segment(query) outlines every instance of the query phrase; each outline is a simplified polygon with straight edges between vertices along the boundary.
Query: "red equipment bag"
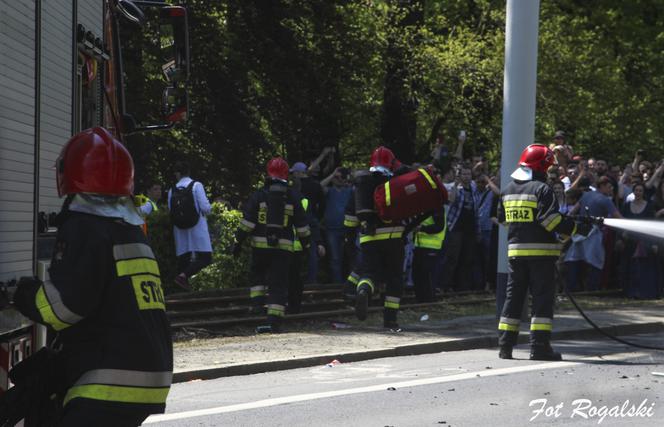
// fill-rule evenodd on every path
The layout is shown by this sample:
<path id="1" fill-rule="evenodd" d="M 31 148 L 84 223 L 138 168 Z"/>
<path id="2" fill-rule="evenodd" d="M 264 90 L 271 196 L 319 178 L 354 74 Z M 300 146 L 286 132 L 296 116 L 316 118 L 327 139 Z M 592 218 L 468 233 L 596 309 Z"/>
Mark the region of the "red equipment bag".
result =
<path id="1" fill-rule="evenodd" d="M 374 190 L 374 204 L 380 218 L 385 221 L 399 221 L 425 213 L 441 209 L 447 200 L 447 192 L 444 186 L 430 168 L 420 168 L 393 178 Z"/>

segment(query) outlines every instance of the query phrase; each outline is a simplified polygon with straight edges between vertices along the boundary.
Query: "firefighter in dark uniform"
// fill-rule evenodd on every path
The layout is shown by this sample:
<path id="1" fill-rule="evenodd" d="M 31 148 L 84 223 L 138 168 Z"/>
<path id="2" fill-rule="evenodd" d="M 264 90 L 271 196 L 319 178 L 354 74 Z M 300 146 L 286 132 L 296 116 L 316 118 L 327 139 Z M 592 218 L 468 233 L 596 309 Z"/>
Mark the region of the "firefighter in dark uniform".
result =
<path id="1" fill-rule="evenodd" d="M 587 234 L 589 226 L 585 224 L 577 224 L 571 219 L 560 214 L 558 203 L 550 187 L 545 182 L 547 169 L 554 163 L 554 153 L 544 145 L 532 144 L 524 150 L 519 161 L 519 168 L 511 175 L 514 180 L 505 187 L 498 209 L 499 222 L 508 224 L 508 244 L 509 274 L 505 301 L 498 326 L 499 332 L 500 358 L 511 359 L 513 346 L 517 343 L 520 320 L 525 298 L 529 289 L 532 296 L 532 314 L 530 328 L 530 360 L 562 360 L 561 354 L 553 350 L 550 344 L 556 286 L 554 282 L 555 263 L 559 256 L 562 246 L 555 235 L 569 236 L 575 233 Z"/>
<path id="2" fill-rule="evenodd" d="M 442 249 L 447 229 L 447 222 L 444 207 L 432 215 L 426 218 L 414 232 L 413 237 L 414 254 L 413 255 L 413 279 L 416 298 L 419 303 L 431 302 L 435 300 L 434 285 L 432 281 L 433 274 Z"/>
<path id="3" fill-rule="evenodd" d="M 373 193 L 376 187 L 385 183 L 402 167 L 390 149 L 380 146 L 372 153 L 369 174 L 357 176 L 355 181 L 355 196 L 349 203 L 344 222 L 347 227 L 360 227 L 360 235 L 361 261 L 355 272 L 358 276 L 355 300 L 355 313 L 359 320 L 366 320 L 370 297 L 377 292 L 376 286 L 382 281 L 386 283 L 384 306 L 384 328 L 399 330 L 397 318 L 403 287 L 404 235 L 406 228 L 402 222 L 388 224 L 379 218 L 373 204 Z M 355 279 L 351 275 L 349 280 Z"/>
<path id="4" fill-rule="evenodd" d="M 288 301 L 289 272 L 294 248 L 295 233 L 304 249 L 309 245 L 310 230 L 302 204 L 302 197 L 288 185 L 289 164 L 283 159 L 278 157 L 270 160 L 267 165 L 267 177 L 264 187 L 252 194 L 244 207 L 243 217 L 236 235 L 236 243 L 233 249 L 234 256 L 239 254 L 241 243 L 251 235 L 252 257 L 250 270 L 251 280 L 250 296 L 256 310 L 267 303 L 267 324 L 258 327 L 257 332 L 278 332 Z"/>
<path id="5" fill-rule="evenodd" d="M 51 373 L 58 379 L 54 382 L 63 399 L 62 417 L 57 426 L 139 426 L 151 413 L 163 413 L 172 378 L 173 367 L 171 333 L 165 310 L 159 269 L 153 253 L 140 226 L 143 222 L 132 201 L 134 167 L 130 154 L 122 144 L 103 128 L 94 128 L 79 133 L 65 145 L 56 164 L 58 193 L 66 198 L 58 219 L 58 232 L 49 272 L 50 280 L 44 283 L 36 279 L 22 279 L 14 296 L 16 307 L 27 317 L 48 327 L 57 333 L 55 341 L 61 348 L 57 355 L 57 364 Z"/>

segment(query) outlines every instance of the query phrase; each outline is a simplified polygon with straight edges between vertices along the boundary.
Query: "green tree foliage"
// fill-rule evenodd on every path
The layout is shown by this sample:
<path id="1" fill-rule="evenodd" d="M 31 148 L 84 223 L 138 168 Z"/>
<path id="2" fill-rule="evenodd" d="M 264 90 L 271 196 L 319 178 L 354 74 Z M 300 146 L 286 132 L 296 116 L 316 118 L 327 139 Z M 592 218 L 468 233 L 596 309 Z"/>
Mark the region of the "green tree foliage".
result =
<path id="1" fill-rule="evenodd" d="M 382 143 L 392 147 L 406 160 L 425 160 L 436 134 L 442 133 L 452 144 L 461 128 L 468 132 L 467 156 L 484 151 L 498 159 L 501 137 L 505 10 L 504 0 L 282 0 L 267 2 L 255 0 L 188 0 L 192 56 L 189 124 L 178 131 L 136 135 L 128 140 L 137 161 L 139 184 L 150 176 L 170 184 L 173 161 L 184 158 L 191 161 L 196 177 L 207 184 L 212 194 L 236 202 L 243 199 L 262 177 L 265 160 L 278 153 L 292 161 L 311 161 L 325 146 L 337 146 L 342 160 L 362 165 L 373 147 Z M 664 61 L 664 4 L 655 0 L 624 2 L 617 0 L 560 0 L 541 2 L 536 134 L 536 141 L 548 143 L 555 129 L 566 129 L 578 151 L 588 154 L 600 151 L 609 152 L 622 161 L 630 157 L 638 144 L 656 156 L 662 153 L 659 141 L 664 131 L 661 69 Z M 125 38 L 128 107 L 141 121 L 156 122 L 163 84 L 159 69 L 159 54 L 145 48 L 146 41 L 155 40 L 154 30 L 145 29 L 143 38 Z"/>
<path id="2" fill-rule="evenodd" d="M 213 203 L 211 213 L 207 218 L 212 241 L 213 251 L 212 263 L 198 274 L 191 280 L 192 287 L 196 290 L 216 289 L 248 286 L 248 263 L 249 251 L 246 247 L 238 258 L 233 257 L 228 250 L 234 243 L 234 232 L 238 225 L 242 214 L 236 210 L 232 210 L 220 203 Z M 173 279 L 179 273 L 176 269 L 177 259 L 174 251 L 172 227 L 167 209 L 162 209 L 154 212 L 147 218 L 148 228 L 148 238 L 158 261 L 164 287 L 167 293 L 183 291 L 174 285 Z"/>
<path id="3" fill-rule="evenodd" d="M 136 160 L 138 184 L 156 178 L 170 186 L 174 161 L 188 159 L 196 179 L 204 182 L 212 196 L 238 203 L 261 181 L 266 160 L 277 153 L 291 161 L 311 161 L 325 146 L 337 147 L 340 161 L 356 165 L 366 164 L 370 151 L 379 144 L 391 146 L 406 160 L 426 161 L 435 136 L 441 133 L 452 146 L 460 129 L 468 131 L 467 155 L 485 153 L 496 163 L 500 156 L 503 92 L 505 0 L 182 0 L 189 10 L 191 53 L 190 104 L 189 123 L 178 130 L 130 136 L 129 146 Z M 535 141 L 549 143 L 556 128 L 566 130 L 576 151 L 586 155 L 607 155 L 609 160 L 628 161 L 637 148 L 645 148 L 653 160 L 662 154 L 664 99 L 664 2 L 656 0 L 553 0 L 541 2 L 539 34 L 537 111 Z M 154 29 L 145 28 L 142 37 L 128 37 L 123 42 L 129 109 L 140 122 L 157 122 L 163 83 Z"/>

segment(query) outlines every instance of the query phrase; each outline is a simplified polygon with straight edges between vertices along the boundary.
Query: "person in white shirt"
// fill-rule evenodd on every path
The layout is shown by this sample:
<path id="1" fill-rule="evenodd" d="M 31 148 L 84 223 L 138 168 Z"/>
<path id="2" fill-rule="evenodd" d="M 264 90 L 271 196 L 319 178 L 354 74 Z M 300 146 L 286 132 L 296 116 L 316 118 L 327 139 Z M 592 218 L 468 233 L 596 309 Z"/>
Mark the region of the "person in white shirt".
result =
<path id="1" fill-rule="evenodd" d="M 210 263 L 212 258 L 212 246 L 206 217 L 211 211 L 211 205 L 206 195 L 203 185 L 199 182 L 194 182 L 192 189 L 195 206 L 200 216 L 199 220 L 193 227 L 186 229 L 181 229 L 176 226 L 173 227 L 176 254 L 179 274 L 175 278 L 176 284 L 186 290 L 191 290 L 189 279 Z M 176 188 L 186 188 L 192 182 L 189 165 L 183 162 L 177 162 L 175 168 Z M 168 194 L 168 206 L 171 210 L 172 188 Z"/>

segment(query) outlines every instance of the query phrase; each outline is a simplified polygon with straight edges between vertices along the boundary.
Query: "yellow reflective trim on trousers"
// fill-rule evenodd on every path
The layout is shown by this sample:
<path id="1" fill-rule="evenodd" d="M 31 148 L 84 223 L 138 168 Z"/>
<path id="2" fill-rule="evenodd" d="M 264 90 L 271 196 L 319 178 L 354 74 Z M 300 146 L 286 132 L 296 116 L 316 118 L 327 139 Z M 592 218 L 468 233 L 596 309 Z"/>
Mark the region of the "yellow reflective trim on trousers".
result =
<path id="1" fill-rule="evenodd" d="M 498 328 L 500 330 L 514 332 L 518 332 L 519 330 L 519 325 L 512 325 L 505 323 L 501 323 L 503 322 L 499 323 Z"/>
<path id="2" fill-rule="evenodd" d="M 157 404 L 165 403 L 170 387 L 150 388 L 121 386 L 97 384 L 88 384 L 73 387 L 69 389 L 64 399 L 63 406 L 73 399 L 78 398 L 84 398 L 103 401 L 130 403 Z"/>
<path id="3" fill-rule="evenodd" d="M 509 249 L 508 252 L 508 257 L 535 256 L 559 256 L 562 251 L 559 249 L 552 249 L 548 250 L 544 249 Z"/>
<path id="4" fill-rule="evenodd" d="M 72 325 L 59 319 L 55 314 L 47 298 L 44 289 L 43 284 L 38 290 L 36 294 L 35 300 L 36 306 L 44 322 L 48 324 L 57 331 L 60 331 Z"/>
<path id="5" fill-rule="evenodd" d="M 536 323 L 532 324 L 531 323 L 530 330 L 533 331 L 552 331 L 552 324 Z"/>
<path id="6" fill-rule="evenodd" d="M 523 200 L 511 200 L 509 201 L 504 201 L 503 203 L 504 207 L 522 207 L 537 208 L 537 202 L 533 201 Z"/>
<path id="7" fill-rule="evenodd" d="M 369 279 L 363 279 L 356 283 L 358 288 L 363 285 L 365 284 L 369 286 L 373 294 L 374 290 L 374 286 L 373 282 Z"/>
<path id="8" fill-rule="evenodd" d="M 265 242 L 260 242 L 252 241 L 252 242 L 251 246 L 255 248 L 268 249 L 278 249 L 292 252 L 293 250 L 293 245 L 284 244 L 280 243 L 276 246 L 270 246 Z"/>
<path id="9" fill-rule="evenodd" d="M 348 276 L 346 280 L 351 283 L 357 285 L 359 280 L 359 279 L 351 274 L 351 275 Z"/>
<path id="10" fill-rule="evenodd" d="M 158 265 L 156 260 L 148 258 L 136 258 L 138 259 L 122 260 L 116 262 L 117 275 L 121 277 L 138 274 L 152 274 L 158 276 L 160 274 Z"/>
<path id="11" fill-rule="evenodd" d="M 403 232 L 399 231 L 399 232 L 379 234 L 373 235 L 369 235 L 361 236 L 360 239 L 360 243 L 364 243 L 374 241 L 402 238 Z"/>
<path id="12" fill-rule="evenodd" d="M 391 197 L 389 181 L 384 184 L 385 192 L 385 200 L 386 206 L 390 206 L 391 204 Z"/>
<path id="13" fill-rule="evenodd" d="M 433 189 L 436 189 L 437 187 L 436 183 L 435 182 L 426 170 L 422 168 L 418 169 L 418 170 L 427 180 Z"/>
<path id="14" fill-rule="evenodd" d="M 400 307 L 400 303 L 386 301 L 385 300 L 384 305 L 385 308 L 396 309 L 398 310 Z"/>
<path id="15" fill-rule="evenodd" d="M 264 291 L 250 291 L 250 298 L 260 297 L 261 296 L 265 296 L 266 294 L 266 292 Z"/>
<path id="16" fill-rule="evenodd" d="M 267 315 L 270 315 L 280 317 L 284 317 L 285 314 L 283 309 L 281 309 L 269 308 L 267 311 Z"/>
<path id="17" fill-rule="evenodd" d="M 549 223 L 545 228 L 546 230 L 550 232 L 558 226 L 562 220 L 562 215 L 559 215 Z"/>

